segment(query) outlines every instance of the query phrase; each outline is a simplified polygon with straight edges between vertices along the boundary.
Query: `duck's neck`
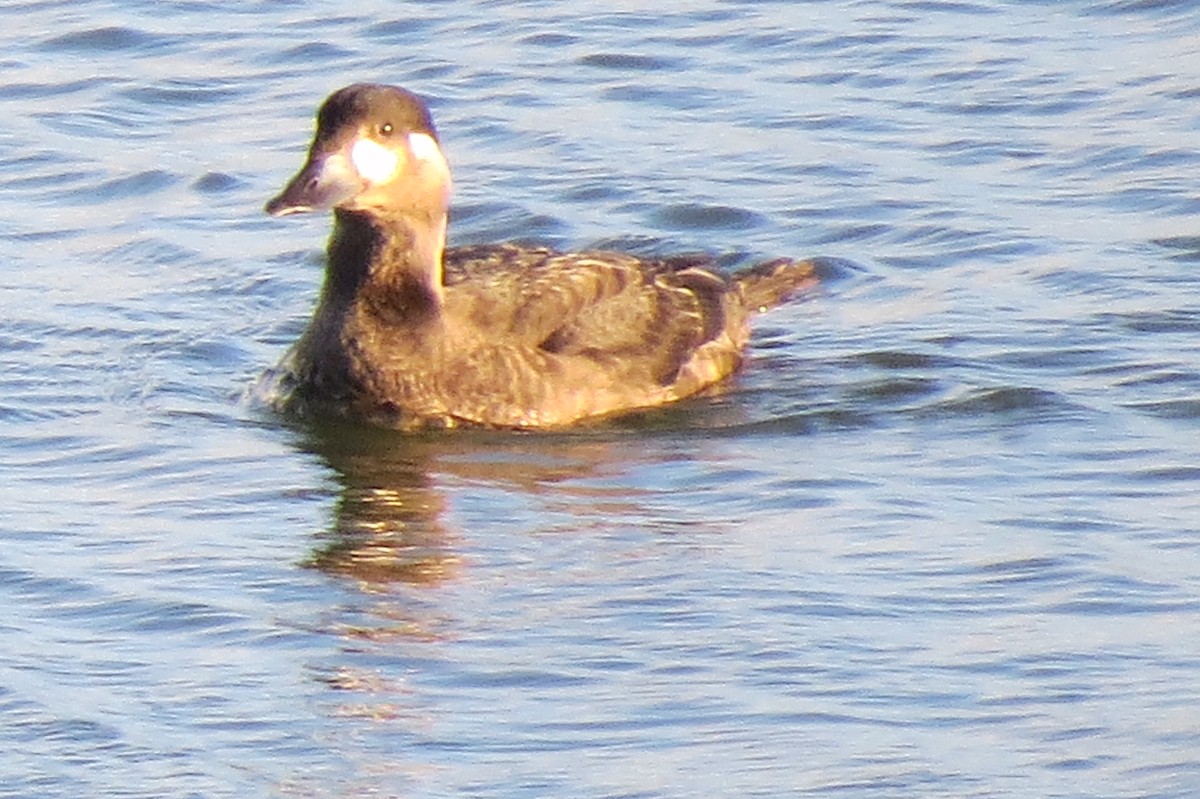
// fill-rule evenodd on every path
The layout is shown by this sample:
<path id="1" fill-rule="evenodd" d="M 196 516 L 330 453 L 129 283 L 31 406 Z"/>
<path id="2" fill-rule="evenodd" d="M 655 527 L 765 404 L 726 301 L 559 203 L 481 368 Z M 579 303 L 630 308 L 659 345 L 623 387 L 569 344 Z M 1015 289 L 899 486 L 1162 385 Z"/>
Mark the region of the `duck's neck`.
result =
<path id="1" fill-rule="evenodd" d="M 329 243 L 326 285 L 327 298 L 337 303 L 366 302 L 374 310 L 397 319 L 418 319 L 437 313 L 441 307 L 443 295 L 443 256 L 447 218 L 443 212 L 435 218 L 413 215 L 400 215 L 388 217 L 335 209 L 335 227 Z"/>

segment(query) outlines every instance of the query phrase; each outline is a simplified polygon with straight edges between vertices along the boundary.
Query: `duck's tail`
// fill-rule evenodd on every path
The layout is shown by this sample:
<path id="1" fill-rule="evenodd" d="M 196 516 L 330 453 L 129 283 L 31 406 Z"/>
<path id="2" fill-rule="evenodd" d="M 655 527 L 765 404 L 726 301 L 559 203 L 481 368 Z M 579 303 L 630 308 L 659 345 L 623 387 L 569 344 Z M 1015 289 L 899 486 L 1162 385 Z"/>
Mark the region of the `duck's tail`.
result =
<path id="1" fill-rule="evenodd" d="M 810 290 L 818 285 L 819 279 L 816 262 L 810 260 L 775 259 L 734 272 L 733 279 L 747 309 L 753 313 L 761 313 L 785 302 L 801 292 Z"/>

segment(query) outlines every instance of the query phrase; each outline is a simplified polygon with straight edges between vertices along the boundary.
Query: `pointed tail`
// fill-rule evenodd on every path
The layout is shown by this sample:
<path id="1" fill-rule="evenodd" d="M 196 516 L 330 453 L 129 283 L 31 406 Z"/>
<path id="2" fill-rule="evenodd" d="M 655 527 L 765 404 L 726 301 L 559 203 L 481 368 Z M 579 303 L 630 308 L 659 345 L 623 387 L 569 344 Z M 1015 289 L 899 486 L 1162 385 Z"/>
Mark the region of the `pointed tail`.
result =
<path id="1" fill-rule="evenodd" d="M 817 287 L 819 279 L 816 262 L 809 260 L 777 259 L 752 266 L 734 273 L 733 279 L 743 299 L 744 305 L 751 312 L 760 313 L 783 303 L 800 293 Z"/>

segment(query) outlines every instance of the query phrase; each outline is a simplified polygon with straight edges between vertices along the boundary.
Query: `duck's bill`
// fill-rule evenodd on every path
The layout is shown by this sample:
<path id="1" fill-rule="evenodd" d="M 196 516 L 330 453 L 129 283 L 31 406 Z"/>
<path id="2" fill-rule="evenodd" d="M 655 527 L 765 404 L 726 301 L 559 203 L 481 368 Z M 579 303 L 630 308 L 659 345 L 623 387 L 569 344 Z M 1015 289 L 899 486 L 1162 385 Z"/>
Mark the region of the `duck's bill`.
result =
<path id="1" fill-rule="evenodd" d="M 328 210 L 351 198 L 364 189 L 363 180 L 340 152 L 327 155 L 310 158 L 307 164 L 285 187 L 281 193 L 266 203 L 265 212 L 276 217 L 309 212 Z"/>

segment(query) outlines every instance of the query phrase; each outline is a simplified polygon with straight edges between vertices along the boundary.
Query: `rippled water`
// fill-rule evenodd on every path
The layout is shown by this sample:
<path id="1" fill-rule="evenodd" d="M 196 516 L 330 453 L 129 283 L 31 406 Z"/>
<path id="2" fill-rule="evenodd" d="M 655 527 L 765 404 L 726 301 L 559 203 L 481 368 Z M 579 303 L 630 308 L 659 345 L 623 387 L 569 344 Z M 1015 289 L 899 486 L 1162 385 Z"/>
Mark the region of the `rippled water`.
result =
<path id="1" fill-rule="evenodd" d="M 1193 796 L 1200 788 L 1200 276 L 1200 10 L 1194 2 L 697 2 L 651 11 L 635 4 L 62 2 L 33 0 L 0 7 L 0 236 L 6 311 L 0 322 L 0 792 L 1 797 L 241 797 Z M 247 389 L 301 331 L 317 290 L 326 220 L 267 220 L 260 206 L 300 164 L 315 106 L 332 88 L 362 79 L 401 83 L 430 97 L 458 179 L 453 236 L 459 243 L 514 238 L 572 248 L 599 245 L 649 253 L 707 250 L 731 266 L 768 256 L 826 256 L 824 289 L 761 320 L 748 369 L 726 394 L 573 434 L 397 436 L 355 429 L 293 427 L 246 399 Z"/>

